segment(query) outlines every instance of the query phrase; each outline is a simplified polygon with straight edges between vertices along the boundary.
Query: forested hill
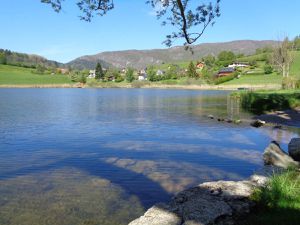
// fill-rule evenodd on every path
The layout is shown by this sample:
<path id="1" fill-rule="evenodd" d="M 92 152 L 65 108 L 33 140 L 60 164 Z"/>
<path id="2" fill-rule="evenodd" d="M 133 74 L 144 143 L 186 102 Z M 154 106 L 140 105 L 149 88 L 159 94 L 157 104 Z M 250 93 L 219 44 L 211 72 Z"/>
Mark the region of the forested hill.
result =
<path id="1" fill-rule="evenodd" d="M 64 67 L 64 64 L 55 61 L 49 60 L 41 56 L 29 54 L 15 52 L 8 50 L 0 49 L 0 64 L 6 64 L 19 66 L 26 67 L 35 67 L 39 65 L 46 67 L 56 67 L 54 68 L 60 67 Z"/>

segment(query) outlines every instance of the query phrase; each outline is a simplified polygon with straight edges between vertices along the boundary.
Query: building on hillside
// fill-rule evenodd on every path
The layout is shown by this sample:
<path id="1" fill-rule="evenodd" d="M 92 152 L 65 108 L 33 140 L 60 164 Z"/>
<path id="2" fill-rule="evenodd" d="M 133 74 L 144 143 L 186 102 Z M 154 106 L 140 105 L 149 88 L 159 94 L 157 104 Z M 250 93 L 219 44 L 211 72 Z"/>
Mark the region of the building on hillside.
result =
<path id="1" fill-rule="evenodd" d="M 234 70 L 236 69 L 232 68 L 226 67 L 228 68 L 222 68 L 218 73 L 216 76 L 219 78 L 220 77 L 224 77 L 232 74 L 236 71 Z"/>
<path id="2" fill-rule="evenodd" d="M 89 73 L 88 78 L 95 78 L 96 76 L 96 70 L 90 70 Z"/>
<path id="3" fill-rule="evenodd" d="M 201 70 L 205 67 L 205 63 L 201 62 L 197 62 L 196 67 L 196 68 Z"/>
<path id="4" fill-rule="evenodd" d="M 245 63 L 236 62 L 227 66 L 230 68 L 242 68 L 249 67 L 249 64 Z"/>
<path id="5" fill-rule="evenodd" d="M 69 74 L 69 69 L 63 68 L 57 68 L 57 72 L 63 74 Z"/>

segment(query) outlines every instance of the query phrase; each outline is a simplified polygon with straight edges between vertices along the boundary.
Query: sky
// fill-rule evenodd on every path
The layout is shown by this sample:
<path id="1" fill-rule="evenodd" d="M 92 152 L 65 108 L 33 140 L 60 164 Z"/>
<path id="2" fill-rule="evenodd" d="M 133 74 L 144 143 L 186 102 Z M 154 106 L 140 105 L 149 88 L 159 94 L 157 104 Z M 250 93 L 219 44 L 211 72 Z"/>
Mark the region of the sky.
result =
<path id="1" fill-rule="evenodd" d="M 1 30 L 0 35 L 0 48 L 20 52 L 40 55 L 50 59 L 65 63 L 81 56 L 94 54 L 105 51 L 137 49 L 167 48 L 162 44 L 166 35 L 173 31 L 173 27 L 161 27 L 161 22 L 156 19 L 153 9 L 142 0 L 115 0 L 115 8 L 103 17 L 96 16 L 90 23 L 79 20 L 80 12 L 77 7 L 74 0 L 64 0 L 63 9 L 60 13 L 55 13 L 49 5 L 43 4 L 38 0 L 1 0 L 0 11 Z M 237 40 L 278 40 L 286 35 L 292 38 L 300 34 L 299 26 L 300 16 L 300 0 L 221 0 L 221 16 L 213 27 L 209 27 L 197 44 L 203 43 L 222 42 Z M 194 3 L 202 2 L 207 0 L 190 0 Z M 174 44 L 179 46 L 183 42 L 178 42 Z"/>

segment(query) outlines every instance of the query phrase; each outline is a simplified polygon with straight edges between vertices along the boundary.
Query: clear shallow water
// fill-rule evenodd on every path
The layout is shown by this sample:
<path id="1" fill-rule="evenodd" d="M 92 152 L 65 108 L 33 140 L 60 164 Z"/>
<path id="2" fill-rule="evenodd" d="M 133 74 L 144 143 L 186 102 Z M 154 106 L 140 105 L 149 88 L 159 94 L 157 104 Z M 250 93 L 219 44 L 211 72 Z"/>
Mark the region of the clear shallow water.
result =
<path id="1" fill-rule="evenodd" d="M 218 122 L 207 118 L 207 114 L 224 117 L 241 118 L 250 118 L 249 114 L 242 112 L 227 96 L 229 92 L 213 91 L 162 90 L 129 89 L 0 89 L 0 224 L 32 225 L 57 224 L 124 224 L 142 214 L 145 209 L 158 202 L 169 200 L 172 195 L 188 187 L 207 181 L 223 179 L 237 180 L 247 177 L 262 166 L 261 153 L 271 140 L 277 140 L 285 148 L 290 138 L 298 135 L 299 130 L 275 130 L 271 128 L 255 129 L 246 124 L 236 125 Z"/>

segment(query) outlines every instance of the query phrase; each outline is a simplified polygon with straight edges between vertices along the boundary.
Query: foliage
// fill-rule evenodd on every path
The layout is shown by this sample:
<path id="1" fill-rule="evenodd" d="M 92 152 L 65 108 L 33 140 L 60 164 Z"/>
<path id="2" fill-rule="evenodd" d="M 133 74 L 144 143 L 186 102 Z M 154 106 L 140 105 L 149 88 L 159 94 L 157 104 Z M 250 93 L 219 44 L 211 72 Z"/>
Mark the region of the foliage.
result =
<path id="1" fill-rule="evenodd" d="M 173 64 L 169 66 L 164 77 L 164 79 L 177 79 L 179 75 L 180 72 L 180 68 L 176 65 Z"/>
<path id="2" fill-rule="evenodd" d="M 257 203 L 255 211 L 253 212 L 238 224 L 242 225 L 259 225 L 263 224 L 290 225 L 298 224 L 299 220 L 300 202 L 300 176 L 299 172 L 295 168 L 291 168 L 281 174 L 275 174 L 271 177 L 266 186 L 261 187 L 256 189 L 250 198 Z"/>
<path id="3" fill-rule="evenodd" d="M 205 66 L 209 67 L 213 67 L 216 61 L 215 57 L 213 55 L 210 55 L 203 57 L 202 60 L 205 64 Z"/>
<path id="4" fill-rule="evenodd" d="M 5 64 L 3 65 L 7 64 L 7 60 L 5 54 L 2 52 L 0 52 L 0 64 Z"/>
<path id="5" fill-rule="evenodd" d="M 214 84 L 217 85 L 230 81 L 237 77 L 237 73 L 233 73 L 233 74 L 221 77 L 218 78 L 214 80 Z"/>
<path id="6" fill-rule="evenodd" d="M 148 67 L 146 73 L 147 71 L 148 80 L 153 82 L 156 81 L 157 81 L 156 71 L 155 70 L 153 66 L 149 66 L 151 67 Z"/>
<path id="7" fill-rule="evenodd" d="M 230 51 L 223 51 L 219 53 L 218 56 L 218 60 L 221 61 L 231 61 L 235 60 L 236 57 L 234 53 Z"/>
<path id="8" fill-rule="evenodd" d="M 196 70 L 196 67 L 192 61 L 191 61 L 188 67 L 187 74 L 188 77 L 193 78 L 198 78 L 199 76 Z"/>
<path id="9" fill-rule="evenodd" d="M 125 74 L 125 77 L 126 81 L 130 83 L 134 81 L 135 77 L 134 76 L 134 70 L 132 68 L 128 68 Z"/>
<path id="10" fill-rule="evenodd" d="M 241 100 L 241 104 L 243 108 L 248 110 L 254 113 L 259 114 L 270 111 L 277 110 L 282 110 L 291 109 L 300 106 L 300 102 L 299 101 L 300 97 L 300 93 L 299 91 L 296 91 L 292 92 L 248 92 L 242 93 L 240 94 Z"/>
<path id="11" fill-rule="evenodd" d="M 194 8 L 190 0 L 147 0 L 146 3 L 150 4 L 156 12 L 157 18 L 159 19 L 164 18 L 162 25 L 170 25 L 179 29 L 166 37 L 164 42 L 167 46 L 171 46 L 174 40 L 182 37 L 185 41 L 184 45 L 187 46 L 196 42 L 203 34 L 209 25 L 214 25 L 216 18 L 220 16 L 220 0 L 214 0 L 214 2 L 205 2 L 199 3 L 195 9 Z M 95 14 L 102 16 L 114 8 L 114 4 L 113 0 L 77 0 L 77 5 L 82 12 L 81 19 L 89 22 Z M 64 0 L 41 0 L 42 3 L 46 3 L 51 5 L 53 9 L 57 12 L 61 11 L 62 7 L 61 2 Z M 198 32 L 195 28 L 201 29 Z"/>
<path id="12" fill-rule="evenodd" d="M 270 64 L 266 64 L 264 67 L 264 73 L 267 74 L 271 74 L 273 72 L 273 68 Z"/>
<path id="13" fill-rule="evenodd" d="M 288 77 L 290 72 L 290 68 L 292 63 L 294 59 L 294 57 L 293 53 L 290 49 L 290 43 L 287 37 L 278 47 L 274 49 L 274 51 L 272 55 L 272 61 L 275 67 L 281 73 L 283 77 Z"/>
<path id="14" fill-rule="evenodd" d="M 39 74 L 44 74 L 46 70 L 46 66 L 45 68 L 44 66 L 39 64 L 40 65 L 37 65 L 36 69 L 36 73 Z"/>
<path id="15" fill-rule="evenodd" d="M 294 77 L 284 77 L 282 81 L 282 88 L 285 89 L 294 89 L 299 88 L 299 80 Z"/>
<path id="16" fill-rule="evenodd" d="M 98 79 L 103 79 L 105 74 L 104 73 L 102 69 L 102 67 L 100 63 L 98 62 L 95 69 L 95 79 L 100 80 Z"/>

